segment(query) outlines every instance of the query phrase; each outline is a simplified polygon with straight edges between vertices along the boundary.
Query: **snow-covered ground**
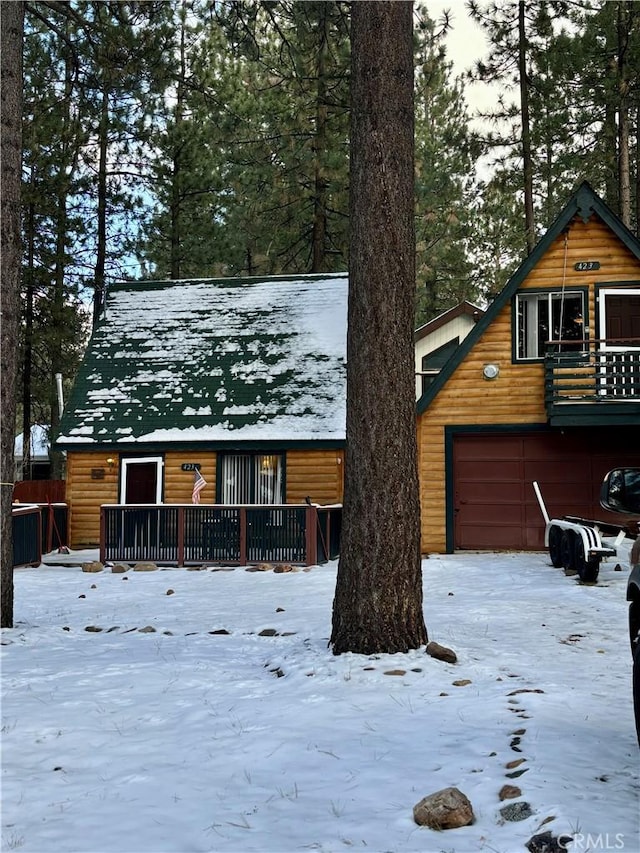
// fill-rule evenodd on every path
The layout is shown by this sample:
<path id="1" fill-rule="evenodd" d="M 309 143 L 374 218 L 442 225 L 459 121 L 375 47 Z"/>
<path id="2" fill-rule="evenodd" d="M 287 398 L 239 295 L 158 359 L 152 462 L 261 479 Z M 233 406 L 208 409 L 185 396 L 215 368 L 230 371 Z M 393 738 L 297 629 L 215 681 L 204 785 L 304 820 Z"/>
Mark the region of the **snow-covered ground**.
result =
<path id="1" fill-rule="evenodd" d="M 2 631 L 2 850 L 29 853 L 148 853 L 341 851 L 445 853 L 524 853 L 530 837 L 549 830 L 569 851 L 610 850 L 639 851 L 639 752 L 633 725 L 625 593 L 628 568 L 616 572 L 614 561 L 603 564 L 597 586 L 585 586 L 550 566 L 547 554 L 460 554 L 424 560 L 425 615 L 430 638 L 456 651 L 458 664 L 442 663 L 417 650 L 405 655 L 333 656 L 327 645 L 337 564 L 288 573 L 170 569 L 151 572 L 89 574 L 59 565 L 15 571 L 15 628 Z M 476 821 L 465 828 L 438 832 L 414 824 L 412 807 L 428 794 L 450 786 L 458 787 L 472 802 Z M 508 820 L 500 810 L 521 803 L 520 820 Z M 503 785 L 517 786 L 522 793 L 501 801 Z"/>

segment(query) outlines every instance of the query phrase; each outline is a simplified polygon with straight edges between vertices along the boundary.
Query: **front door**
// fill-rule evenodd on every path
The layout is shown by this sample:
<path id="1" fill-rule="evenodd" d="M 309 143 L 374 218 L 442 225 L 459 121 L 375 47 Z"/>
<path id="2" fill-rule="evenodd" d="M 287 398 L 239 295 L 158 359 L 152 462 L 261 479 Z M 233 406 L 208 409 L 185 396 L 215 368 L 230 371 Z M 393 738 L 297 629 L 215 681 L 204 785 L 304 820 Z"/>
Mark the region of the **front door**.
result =
<path id="1" fill-rule="evenodd" d="M 161 502 L 162 490 L 162 479 L 161 475 L 162 467 L 162 457 L 146 457 L 142 458 L 122 459 L 122 479 L 121 483 L 122 503 L 127 504 L 156 504 Z"/>
<path id="2" fill-rule="evenodd" d="M 600 323 L 601 335 L 606 339 L 601 343 L 600 370 L 600 393 L 606 396 L 620 398 L 637 397 L 640 389 L 640 289 L 633 287 L 623 287 L 603 289 L 600 293 Z"/>

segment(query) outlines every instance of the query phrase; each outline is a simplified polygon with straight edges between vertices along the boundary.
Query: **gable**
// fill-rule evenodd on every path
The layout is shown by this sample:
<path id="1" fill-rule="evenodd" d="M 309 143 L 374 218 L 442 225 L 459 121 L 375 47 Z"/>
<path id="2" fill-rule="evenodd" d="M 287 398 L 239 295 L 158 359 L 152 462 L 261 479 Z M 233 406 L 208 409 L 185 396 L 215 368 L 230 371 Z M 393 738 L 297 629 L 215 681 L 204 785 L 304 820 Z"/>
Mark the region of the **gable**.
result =
<path id="1" fill-rule="evenodd" d="M 179 443 L 228 441 L 345 440 L 347 275 L 322 275 L 257 279 L 216 279 L 118 284 L 110 289 L 104 317 L 92 335 L 73 392 L 64 412 L 56 444 L 64 448 L 102 444 Z"/>
<path id="2" fill-rule="evenodd" d="M 585 181 L 575 192 L 556 219 L 528 257 L 522 263 L 502 290 L 488 308 L 483 316 L 417 403 L 417 414 L 423 413 L 441 389 L 492 324 L 500 318 L 506 306 L 510 305 L 515 294 L 522 287 L 533 270 L 549 262 L 554 252 L 561 252 L 564 231 L 575 228 L 579 230 L 588 223 L 596 222 L 606 231 L 609 240 L 618 242 L 631 260 L 640 261 L 640 243 L 591 188 Z M 562 279 L 549 280 L 549 286 L 562 287 Z M 590 254 L 588 243 L 585 247 L 586 256 Z"/>

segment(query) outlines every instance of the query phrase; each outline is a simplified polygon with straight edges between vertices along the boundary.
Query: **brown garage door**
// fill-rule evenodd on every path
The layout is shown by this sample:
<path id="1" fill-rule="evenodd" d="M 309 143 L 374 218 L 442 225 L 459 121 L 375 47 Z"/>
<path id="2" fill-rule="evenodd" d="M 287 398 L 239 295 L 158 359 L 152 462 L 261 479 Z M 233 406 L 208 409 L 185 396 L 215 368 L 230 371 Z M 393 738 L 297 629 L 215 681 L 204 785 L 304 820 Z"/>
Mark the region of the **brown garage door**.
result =
<path id="1" fill-rule="evenodd" d="M 550 516 L 572 515 L 619 522 L 619 518 L 599 507 L 599 489 L 603 476 L 609 469 L 622 465 L 640 465 L 640 443 L 637 429 L 621 427 L 605 429 L 595 428 L 554 432 L 458 434 L 453 443 L 454 494 L 453 498 L 454 544 L 456 549 L 501 549 L 536 550 L 544 548 L 544 524 L 531 482 L 538 481 Z"/>

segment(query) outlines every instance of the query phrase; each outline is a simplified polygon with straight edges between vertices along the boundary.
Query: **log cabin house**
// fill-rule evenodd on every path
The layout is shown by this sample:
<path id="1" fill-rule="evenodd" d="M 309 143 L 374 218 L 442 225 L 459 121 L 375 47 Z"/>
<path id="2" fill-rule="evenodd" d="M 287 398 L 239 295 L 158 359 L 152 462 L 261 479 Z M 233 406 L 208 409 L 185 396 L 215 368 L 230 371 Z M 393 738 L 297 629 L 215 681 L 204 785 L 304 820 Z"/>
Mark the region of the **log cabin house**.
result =
<path id="1" fill-rule="evenodd" d="M 345 434 L 347 275 L 333 274 L 267 278 L 121 283 L 110 288 L 104 315 L 93 334 L 60 427 L 56 446 L 66 452 L 71 548 L 97 544 L 101 538 L 101 506 L 141 504 L 185 505 L 191 503 L 196 469 L 207 481 L 199 496 L 205 505 L 300 504 L 308 497 L 318 505 L 342 502 Z M 603 473 L 618 465 L 640 465 L 640 243 L 585 182 L 576 190 L 561 213 L 483 315 L 474 305 L 453 312 L 467 325 L 456 346 L 432 368 L 416 408 L 421 498 L 423 552 L 451 552 L 458 549 L 543 549 L 544 525 L 531 482 L 538 480 L 551 514 L 601 518 L 608 516 L 597 503 Z"/>
<path id="2" fill-rule="evenodd" d="M 307 276 L 120 283 L 109 288 L 104 314 L 94 331 L 60 425 L 56 446 L 67 453 L 67 501 L 69 505 L 69 544 L 73 549 L 101 542 L 101 505 L 192 504 L 195 477 L 205 479 L 197 498 L 202 504 L 247 505 L 304 504 L 307 498 L 318 504 L 334 504 L 342 501 L 345 430 L 347 278 L 343 273 Z"/>
<path id="3" fill-rule="evenodd" d="M 640 465 L 640 243 L 585 182 L 580 185 L 560 214 L 417 402 L 419 461 L 421 480 L 422 545 L 424 552 L 452 552 L 458 549 L 543 549 L 544 525 L 531 482 L 538 481 L 550 514 L 606 520 L 609 514 L 599 507 L 599 487 L 606 470 L 620 465 Z"/>

